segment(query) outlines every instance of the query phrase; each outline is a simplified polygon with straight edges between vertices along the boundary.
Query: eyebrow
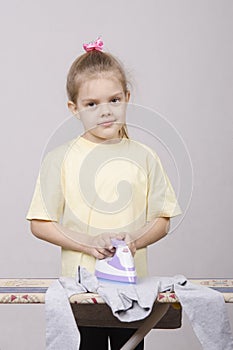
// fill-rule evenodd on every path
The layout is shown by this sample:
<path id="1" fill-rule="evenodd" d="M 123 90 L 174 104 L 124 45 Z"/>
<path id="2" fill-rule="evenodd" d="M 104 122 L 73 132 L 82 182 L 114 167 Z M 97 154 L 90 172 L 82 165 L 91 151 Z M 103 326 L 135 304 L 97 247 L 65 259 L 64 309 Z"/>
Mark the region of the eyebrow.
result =
<path id="1" fill-rule="evenodd" d="M 121 92 L 117 92 L 115 93 L 108 98 L 111 99 L 117 96 L 122 95 L 124 94 Z M 89 97 L 81 100 L 83 102 L 93 100 L 98 100 L 98 98 Z"/>

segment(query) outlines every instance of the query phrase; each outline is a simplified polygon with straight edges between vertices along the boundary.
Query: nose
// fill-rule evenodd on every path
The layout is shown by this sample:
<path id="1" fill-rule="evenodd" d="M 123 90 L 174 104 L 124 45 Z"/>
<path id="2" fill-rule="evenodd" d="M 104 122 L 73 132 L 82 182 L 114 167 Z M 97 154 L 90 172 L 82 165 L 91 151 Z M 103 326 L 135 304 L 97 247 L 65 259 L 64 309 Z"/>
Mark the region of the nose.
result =
<path id="1" fill-rule="evenodd" d="M 105 104 L 101 104 L 100 116 L 102 117 L 106 116 L 110 116 L 112 114 L 111 111 L 110 107 L 108 103 L 103 103 Z"/>

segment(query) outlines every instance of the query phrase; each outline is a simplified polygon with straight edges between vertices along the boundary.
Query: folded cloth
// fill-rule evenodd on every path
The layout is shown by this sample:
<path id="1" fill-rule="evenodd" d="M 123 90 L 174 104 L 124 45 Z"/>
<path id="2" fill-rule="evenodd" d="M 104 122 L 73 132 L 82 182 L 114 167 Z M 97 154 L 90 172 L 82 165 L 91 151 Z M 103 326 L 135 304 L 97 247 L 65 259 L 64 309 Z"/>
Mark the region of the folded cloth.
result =
<path id="1" fill-rule="evenodd" d="M 92 275 L 85 269 L 81 268 L 80 271 L 80 278 L 79 280 L 88 292 L 98 293 L 102 298 L 110 307 L 112 309 L 113 315 L 123 322 L 129 322 L 141 320 L 145 318 L 150 314 L 158 294 L 161 291 L 171 290 L 174 283 L 181 284 L 186 283 L 186 278 L 181 275 L 176 276 L 172 278 L 150 277 L 139 279 L 138 280 L 137 284 L 112 283 L 107 281 L 105 282 L 99 282 L 96 277 Z"/>
<path id="2" fill-rule="evenodd" d="M 85 268 L 79 267 L 76 279 L 68 278 L 61 278 L 49 287 L 46 296 L 46 350 L 75 350 L 79 349 L 80 336 L 72 312 L 68 298 L 75 294 L 87 292 L 91 292 L 98 293 L 111 308 L 114 315 L 120 320 L 125 322 L 129 322 L 143 319 L 149 315 L 159 292 L 169 291 L 174 290 L 184 310 L 188 316 L 195 332 L 204 350 L 233 350 L 233 340 L 224 300 L 222 294 L 209 288 L 195 285 L 187 281 L 185 277 L 181 275 L 170 277 L 152 277 L 139 280 L 136 285 L 102 283 L 98 281 L 96 277 L 90 274 Z"/>

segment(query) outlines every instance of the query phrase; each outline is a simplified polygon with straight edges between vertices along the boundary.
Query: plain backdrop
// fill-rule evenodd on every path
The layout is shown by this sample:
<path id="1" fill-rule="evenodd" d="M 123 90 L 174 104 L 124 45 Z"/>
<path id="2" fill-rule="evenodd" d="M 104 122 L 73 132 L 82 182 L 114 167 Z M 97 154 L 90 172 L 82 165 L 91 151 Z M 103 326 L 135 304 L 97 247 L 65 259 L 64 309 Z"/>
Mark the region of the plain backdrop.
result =
<path id="1" fill-rule="evenodd" d="M 233 277 L 232 264 L 233 243 L 232 226 L 233 189 L 232 147 L 233 45 L 233 2 L 229 0 L 192 0 L 98 1 L 12 0 L 7 2 L 1 2 L 0 20 L 1 58 L 0 72 L 1 102 L 1 222 L 0 277 L 58 277 L 60 273 L 60 249 L 37 239 L 31 235 L 28 223 L 25 218 L 32 196 L 41 160 L 48 149 L 79 133 L 80 126 L 70 115 L 66 106 L 65 82 L 68 69 L 73 60 L 83 52 L 81 43 L 90 41 L 102 34 L 106 49 L 121 59 L 132 82 L 132 102 L 135 107 L 135 115 L 129 111 L 130 130 L 133 136 L 156 148 L 178 195 L 183 211 L 183 217 L 172 221 L 172 232 L 164 239 L 149 248 L 150 274 L 169 276 L 179 273 L 192 278 L 204 277 L 219 278 Z M 0 305 L 0 350 L 45 350 L 45 318 L 43 305 Z M 185 314 L 182 328 L 174 331 L 152 331 L 146 338 L 146 350 L 160 349 L 197 350 L 201 348 Z M 233 307 L 229 303 L 227 307 L 232 326 L 233 322 Z"/>

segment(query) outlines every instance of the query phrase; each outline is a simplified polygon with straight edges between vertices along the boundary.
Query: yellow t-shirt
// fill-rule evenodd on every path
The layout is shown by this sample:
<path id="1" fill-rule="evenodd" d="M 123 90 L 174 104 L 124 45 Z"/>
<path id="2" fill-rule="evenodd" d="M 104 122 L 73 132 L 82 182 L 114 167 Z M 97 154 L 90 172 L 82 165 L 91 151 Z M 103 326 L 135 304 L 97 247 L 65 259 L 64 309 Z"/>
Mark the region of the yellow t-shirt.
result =
<path id="1" fill-rule="evenodd" d="M 92 142 L 80 136 L 49 152 L 43 161 L 37 181 L 35 190 L 27 216 L 27 220 L 38 219 L 58 222 L 68 229 L 90 235 L 95 235 L 105 232 L 133 232 L 157 217 L 173 217 L 181 213 L 174 191 L 157 155 L 153 150 L 139 142 L 124 138 L 119 142 L 109 144 Z M 95 265 L 95 258 L 80 252 L 62 249 L 62 275 L 74 277 L 78 265 L 84 266 L 93 274 Z M 137 250 L 135 257 L 135 265 L 138 277 L 147 276 L 147 259 L 146 248 Z"/>

